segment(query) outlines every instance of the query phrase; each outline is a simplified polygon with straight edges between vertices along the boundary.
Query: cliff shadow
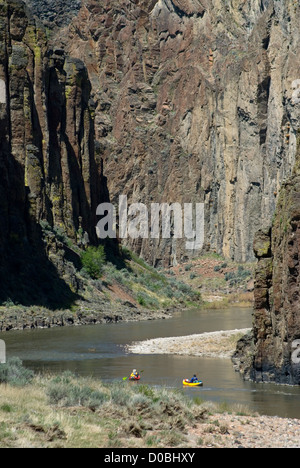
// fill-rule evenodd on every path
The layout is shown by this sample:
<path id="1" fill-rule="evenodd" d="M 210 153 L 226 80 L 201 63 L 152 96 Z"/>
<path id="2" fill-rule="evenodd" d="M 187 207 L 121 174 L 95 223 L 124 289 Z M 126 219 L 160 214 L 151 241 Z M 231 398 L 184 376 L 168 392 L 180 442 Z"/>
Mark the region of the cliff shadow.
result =
<path id="1" fill-rule="evenodd" d="M 74 292 L 71 288 L 60 275 L 56 267 L 48 258 L 43 244 L 42 239 L 38 243 L 23 245 L 13 245 L 11 242 L 7 247 L 5 257 L 1 263 L 0 272 L 0 305 L 7 305 L 40 306 L 45 307 L 51 310 L 68 309 L 72 307 L 76 300 L 80 299 L 80 295 Z"/>
<path id="2" fill-rule="evenodd" d="M 67 254 L 54 245 L 53 252 L 43 237 L 42 229 L 30 213 L 29 193 L 24 186 L 24 168 L 11 154 L 10 150 L 7 146 L 1 155 L 1 166 L 5 172 L 5 177 L 0 178 L 0 192 L 3 196 L 0 212 L 0 220 L 2 227 L 0 235 L 0 305 L 6 305 L 41 306 L 53 310 L 70 308 L 80 297 L 76 292 L 76 287 L 72 287 L 67 283 L 58 270 L 69 272 L 69 278 L 76 271 L 76 267 L 70 262 Z M 66 262 L 62 265 L 61 263 L 65 258 Z"/>

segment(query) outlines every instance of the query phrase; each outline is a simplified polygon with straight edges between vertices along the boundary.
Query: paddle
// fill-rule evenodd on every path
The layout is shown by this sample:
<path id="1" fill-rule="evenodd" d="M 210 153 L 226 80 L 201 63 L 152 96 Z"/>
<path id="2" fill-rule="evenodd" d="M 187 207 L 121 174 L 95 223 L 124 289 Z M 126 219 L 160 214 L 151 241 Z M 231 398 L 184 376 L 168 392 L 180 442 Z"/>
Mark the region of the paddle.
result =
<path id="1" fill-rule="evenodd" d="M 124 377 L 122 380 L 124 381 L 128 379 L 130 377 Z M 141 373 L 139 374 L 141 374 L 145 371 L 143 370 L 139 372 Z"/>

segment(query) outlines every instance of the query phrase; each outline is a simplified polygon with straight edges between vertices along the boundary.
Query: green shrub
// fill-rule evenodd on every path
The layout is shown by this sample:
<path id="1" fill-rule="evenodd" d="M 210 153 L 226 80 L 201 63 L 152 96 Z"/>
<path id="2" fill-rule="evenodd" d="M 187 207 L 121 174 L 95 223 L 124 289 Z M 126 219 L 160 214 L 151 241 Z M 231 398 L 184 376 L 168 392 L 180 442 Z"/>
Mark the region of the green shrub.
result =
<path id="1" fill-rule="evenodd" d="M 111 401 L 117 405 L 123 406 L 127 406 L 127 405 L 129 401 L 129 395 L 127 386 L 123 386 L 121 382 L 121 384 L 117 383 L 113 383 L 111 386 Z"/>
<path id="2" fill-rule="evenodd" d="M 235 273 L 233 272 L 229 272 L 225 274 L 225 280 L 228 281 L 229 281 L 235 278 Z"/>
<path id="3" fill-rule="evenodd" d="M 137 300 L 140 305 L 144 307 L 147 307 L 153 309 L 158 309 L 159 307 L 159 303 L 157 299 L 150 296 L 146 293 L 142 291 L 143 292 L 139 292 L 137 296 Z"/>
<path id="4" fill-rule="evenodd" d="M 34 375 L 33 371 L 26 369 L 23 365 L 22 361 L 18 357 L 14 357 L 9 359 L 6 364 L 0 364 L 0 383 L 4 383 L 9 384 L 13 386 L 24 386 L 30 383 L 33 379 Z"/>
<path id="5" fill-rule="evenodd" d="M 68 243 L 68 238 L 63 228 L 58 226 L 54 226 L 53 231 L 53 232 L 58 240 L 63 243 L 66 244 Z"/>
<path id="6" fill-rule="evenodd" d="M 169 285 L 167 286 L 163 289 L 164 296 L 165 294 L 169 299 L 173 298 L 174 294 L 171 286 Z"/>
<path id="7" fill-rule="evenodd" d="M 144 385 L 142 384 L 137 387 L 137 392 L 145 396 L 149 399 L 150 399 L 154 402 L 157 402 L 158 400 L 157 394 L 155 389 L 147 385 Z"/>
<path id="8" fill-rule="evenodd" d="M 125 285 L 128 280 L 129 282 L 130 275 L 128 271 L 126 269 L 118 270 L 116 266 L 109 262 L 110 263 L 106 263 L 103 269 L 103 272 L 107 281 L 109 284 L 113 284 L 115 282 Z M 126 270 L 126 275 L 125 273 Z"/>
<path id="9" fill-rule="evenodd" d="M 105 258 L 104 246 L 94 247 L 90 246 L 81 255 L 81 260 L 83 268 L 88 274 L 91 278 L 95 279 L 99 279 L 101 277 L 103 266 L 105 262 L 106 256 Z"/>
<path id="10" fill-rule="evenodd" d="M 251 276 L 251 271 L 245 270 L 243 266 L 239 266 L 238 269 L 237 275 L 236 276 L 241 279 L 245 279 Z"/>
<path id="11" fill-rule="evenodd" d="M 52 232 L 52 228 L 50 224 L 45 220 L 41 220 L 40 223 L 41 229 L 42 227 L 43 232 Z"/>
<path id="12" fill-rule="evenodd" d="M 13 407 L 11 405 L 7 404 L 3 404 L 0 408 L 0 410 L 6 413 L 10 413 L 13 412 Z"/>
<path id="13" fill-rule="evenodd" d="M 231 285 L 237 284 L 242 281 L 245 280 L 251 276 L 251 271 L 245 270 L 243 266 L 239 266 L 237 272 L 229 272 L 225 273 L 225 280 L 230 282 Z"/>
<path id="14" fill-rule="evenodd" d="M 64 227 L 56 226 L 58 225 L 53 226 L 53 229 L 47 220 L 40 220 L 40 225 L 44 234 L 46 234 L 53 233 L 59 241 L 63 243 L 68 244 L 70 240 L 69 240 L 67 235 L 63 228 Z"/>
<path id="15" fill-rule="evenodd" d="M 55 378 L 48 384 L 47 393 L 50 403 L 56 405 L 67 407 L 72 407 L 81 406 L 96 409 L 103 405 L 108 398 L 107 394 L 101 391 L 90 388 L 90 387 L 73 382 L 71 377 L 66 375 L 61 378 Z"/>

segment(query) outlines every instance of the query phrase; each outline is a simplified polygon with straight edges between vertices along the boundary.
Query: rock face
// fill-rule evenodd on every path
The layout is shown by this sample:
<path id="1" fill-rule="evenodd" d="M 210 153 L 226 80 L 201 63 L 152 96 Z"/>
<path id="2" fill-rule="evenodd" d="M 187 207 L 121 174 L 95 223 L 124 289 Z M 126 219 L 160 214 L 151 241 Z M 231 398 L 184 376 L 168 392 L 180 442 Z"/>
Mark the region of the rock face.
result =
<path id="1" fill-rule="evenodd" d="M 285 384 L 300 385 L 300 325 L 299 304 L 300 270 L 299 258 L 300 235 L 300 173 L 299 169 L 300 157 L 300 138 L 297 162 L 292 176 L 283 184 L 279 197 L 276 212 L 271 229 L 260 230 L 257 234 L 255 239 L 254 248 L 258 261 L 255 278 L 255 299 L 253 337 L 242 340 L 239 344 L 237 352 L 234 358 L 238 368 L 246 377 L 259 382 L 268 382 L 272 381 Z"/>
<path id="2" fill-rule="evenodd" d="M 54 295 L 70 298 L 76 290 L 76 284 L 68 284 L 61 277 L 69 278 L 64 259 L 67 254 L 72 258 L 72 253 L 64 250 L 52 237 L 46 247 L 42 241 L 41 219 L 52 229 L 59 230 L 78 243 L 82 237 L 95 241 L 96 207 L 101 199 L 102 188 L 101 164 L 95 160 L 93 110 L 90 104 L 91 87 L 86 68 L 79 59 L 67 57 L 62 50 L 48 48 L 45 34 L 26 11 L 23 3 L 17 0 L 0 0 L 0 166 L 1 170 L 0 187 L 0 233 L 1 275 L 0 298 L 24 299 L 24 294 L 31 303 L 35 294 L 49 297 L 53 283 L 56 287 Z"/>
<path id="3" fill-rule="evenodd" d="M 70 23 L 73 17 L 77 15 L 81 7 L 81 0 L 24 0 L 30 9 L 30 10 L 34 12 L 35 16 L 40 19 L 43 24 L 48 28 L 52 29 L 55 27 L 62 27 Z"/>
<path id="4" fill-rule="evenodd" d="M 96 207 L 100 201 L 108 198 L 104 170 L 111 199 L 117 203 L 120 195 L 127 194 L 130 202 L 141 202 L 149 206 L 151 202 L 205 203 L 205 249 L 217 252 L 241 262 L 253 259 L 253 236 L 261 226 L 270 224 L 282 181 L 291 175 L 295 159 L 299 113 L 300 65 L 297 59 L 299 47 L 299 4 L 291 1 L 253 0 L 246 2 L 211 0 L 96 0 L 69 1 L 26 0 L 32 14 L 27 13 L 22 2 L 15 0 L 0 0 L 0 150 L 1 154 L 0 207 L 1 290 L 13 295 L 18 291 L 19 272 L 29 284 L 36 278 L 61 276 L 67 279 L 67 293 L 78 290 L 65 258 L 74 255 L 60 246 L 49 231 L 60 230 L 75 242 L 95 241 Z M 185 239 L 130 240 L 126 243 L 155 266 L 173 264 L 199 253 L 184 249 Z M 265 241 L 256 248 L 268 271 L 274 251 Z M 55 27 L 51 34 L 51 47 L 47 43 L 46 34 L 31 15 Z M 40 220 L 49 226 L 46 248 L 42 241 Z M 265 302 L 270 279 L 265 277 L 261 300 Z M 35 268 L 45 260 L 52 274 Z M 43 261 L 30 262 L 34 255 Z"/>
<path id="5" fill-rule="evenodd" d="M 253 244 L 254 234 L 262 225 L 270 224 L 276 205 L 276 197 L 283 180 L 290 175 L 295 160 L 299 105 L 293 100 L 300 75 L 300 67 L 297 58 L 299 47 L 299 6 L 297 2 L 264 0 L 253 0 L 245 2 L 210 0 L 111 0 L 107 1 L 83 0 L 80 12 L 63 32 L 59 31 L 55 39 L 73 57 L 84 58 L 91 83 L 95 109 L 95 128 L 99 151 L 103 154 L 105 172 L 112 200 L 117 203 L 119 195 L 127 194 L 130 202 L 141 202 L 149 206 L 151 202 L 183 203 L 201 202 L 205 204 L 205 248 L 241 262 L 254 259 Z M 154 265 L 174 263 L 199 252 L 186 251 L 182 242 L 176 239 L 155 241 L 145 239 L 136 241 L 128 240 L 128 244 Z"/>

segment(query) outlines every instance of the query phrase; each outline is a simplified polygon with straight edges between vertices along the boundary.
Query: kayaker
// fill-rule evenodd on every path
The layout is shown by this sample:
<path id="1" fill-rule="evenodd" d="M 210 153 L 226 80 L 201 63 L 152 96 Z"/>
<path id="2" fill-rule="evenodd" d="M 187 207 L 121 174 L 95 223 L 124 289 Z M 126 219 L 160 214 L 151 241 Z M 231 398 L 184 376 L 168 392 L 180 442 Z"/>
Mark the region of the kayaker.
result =
<path id="1" fill-rule="evenodd" d="M 139 374 L 135 368 L 132 372 L 130 377 L 133 378 L 137 379 L 139 375 Z"/>
<path id="2" fill-rule="evenodd" d="M 190 379 L 190 383 L 195 383 L 199 381 L 195 373 L 194 376 Z"/>

